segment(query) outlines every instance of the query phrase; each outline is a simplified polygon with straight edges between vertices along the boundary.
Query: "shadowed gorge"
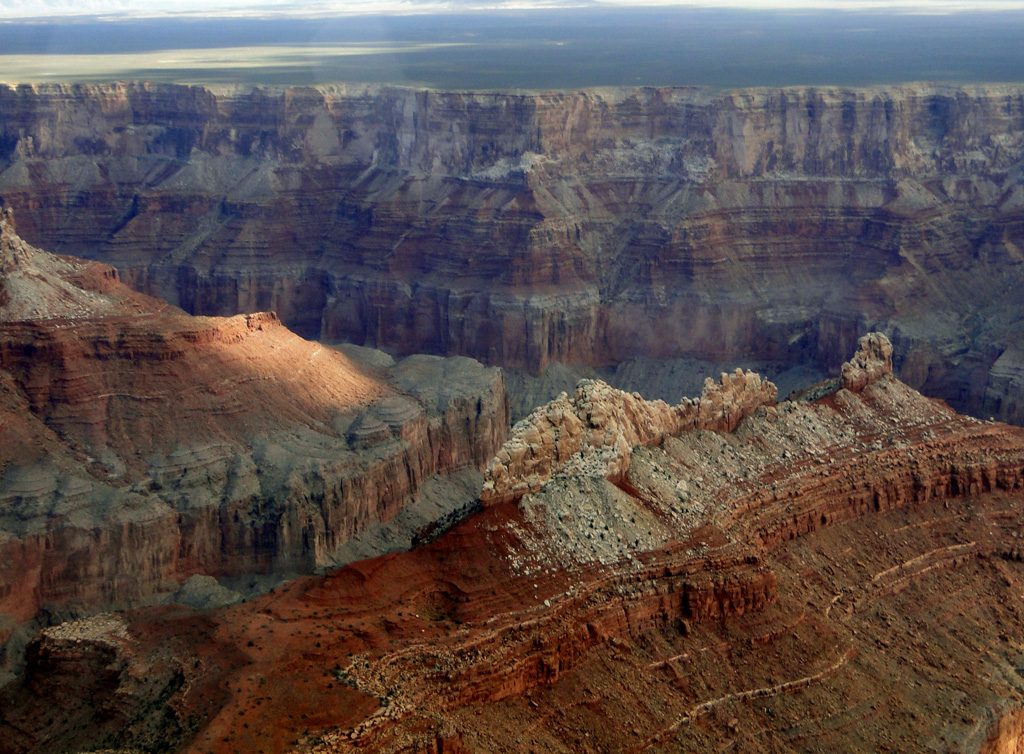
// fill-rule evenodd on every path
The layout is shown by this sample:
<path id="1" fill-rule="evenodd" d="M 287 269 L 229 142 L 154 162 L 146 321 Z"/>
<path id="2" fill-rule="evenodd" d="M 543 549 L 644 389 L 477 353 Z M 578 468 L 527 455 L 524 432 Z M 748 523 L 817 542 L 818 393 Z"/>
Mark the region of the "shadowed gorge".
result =
<path id="1" fill-rule="evenodd" d="M 883 330 L 897 346 L 897 372 L 907 383 L 974 415 L 1023 422 L 1020 284 L 1024 283 L 1024 91 L 1017 85 L 916 85 L 869 89 L 796 88 L 718 93 L 696 89 L 606 89 L 544 94 L 468 94 L 363 86 L 281 89 L 122 84 L 0 88 L 0 198 L 17 210 L 21 232 L 36 245 L 113 264 L 130 284 L 197 314 L 222 315 L 271 310 L 303 337 L 356 342 L 406 353 L 460 354 L 537 373 L 555 361 L 608 366 L 634 357 L 769 360 L 835 371 L 865 330 Z"/>

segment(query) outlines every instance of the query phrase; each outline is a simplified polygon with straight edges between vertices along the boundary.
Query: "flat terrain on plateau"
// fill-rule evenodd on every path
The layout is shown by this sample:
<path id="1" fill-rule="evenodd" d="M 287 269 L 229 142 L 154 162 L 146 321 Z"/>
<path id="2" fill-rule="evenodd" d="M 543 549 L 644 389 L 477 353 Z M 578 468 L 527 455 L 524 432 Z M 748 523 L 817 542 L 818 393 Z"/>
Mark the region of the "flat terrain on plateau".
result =
<path id="1" fill-rule="evenodd" d="M 0 79 L 9 83 L 127 79 L 180 82 L 311 85 L 345 81 L 397 84 L 449 90 L 570 89 L 598 86 L 673 85 L 723 88 L 801 85 L 858 86 L 916 81 L 1001 82 L 1024 80 L 1024 14 L 1007 12 L 940 15 L 906 15 L 824 12 L 800 13 L 663 9 L 588 9 L 315 19 L 246 19 L 85 21 L 46 24 L 18 22 L 0 24 Z"/>

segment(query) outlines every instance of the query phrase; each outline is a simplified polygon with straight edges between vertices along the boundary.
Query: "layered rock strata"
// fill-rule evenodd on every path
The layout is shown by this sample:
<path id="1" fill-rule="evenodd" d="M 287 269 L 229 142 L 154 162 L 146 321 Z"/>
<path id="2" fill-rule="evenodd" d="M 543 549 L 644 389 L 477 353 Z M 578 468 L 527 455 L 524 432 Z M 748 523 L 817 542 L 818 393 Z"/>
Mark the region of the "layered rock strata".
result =
<path id="1" fill-rule="evenodd" d="M 690 428 L 632 448 L 627 470 L 610 480 L 599 473 L 555 474 L 535 492 L 491 505 L 425 548 L 359 563 L 215 614 L 171 616 L 184 659 L 210 671 L 203 681 L 166 694 L 168 740 L 195 726 L 185 751 L 563 751 L 900 751 L 1002 751 L 1019 739 L 1024 686 L 1017 671 L 1024 621 L 1013 597 L 1024 583 L 1024 430 L 963 417 L 901 384 L 884 368 L 887 340 L 871 335 L 846 370 L 873 373 L 857 392 L 836 385 L 818 399 L 755 407 L 730 431 Z M 48 711 L 44 677 L 4 690 L 0 750 L 5 754 L 89 746 L 130 746 L 143 739 L 95 725 L 77 728 L 41 718 Z M 167 631 L 158 612 L 139 611 L 127 620 L 126 667 L 152 662 Z M 638 438 L 672 414 L 649 407 L 629 416 L 623 395 L 584 384 L 592 404 Z M 108 673 L 75 657 L 84 698 L 98 685 L 116 686 L 147 710 L 129 672 Z M 44 657 L 56 638 L 45 634 L 33 647 L 33 657 Z M 60 668 L 35 663 L 41 674 L 61 678 Z"/>
<path id="2" fill-rule="evenodd" d="M 535 94 L 446 93 L 364 86 L 282 90 L 120 84 L 0 88 L 0 198 L 18 209 L 26 238 L 47 249 L 94 258 L 116 266 L 129 282 L 197 314 L 230 315 L 271 309 L 303 336 L 340 339 L 412 353 L 460 354 L 538 372 L 553 361 L 606 366 L 635 357 L 773 361 L 836 370 L 865 330 L 885 330 L 898 346 L 897 370 L 903 380 L 976 415 L 1024 422 L 1016 392 L 1021 382 L 1020 297 L 1024 276 L 1024 93 L 1019 85 L 769 89 L 716 93 L 692 89 L 613 89 Z"/>
<path id="3" fill-rule="evenodd" d="M 505 438 L 508 410 L 500 372 L 465 358 L 415 357 L 388 369 L 363 368 L 339 351 L 301 339 L 286 329 L 272 312 L 241 315 L 227 319 L 195 317 L 122 286 L 113 267 L 33 250 L 15 234 L 9 215 L 0 216 L 0 423 L 5 435 L 0 458 L 0 636 L 44 607 L 54 612 L 134 603 L 174 589 L 194 573 L 220 577 L 264 573 L 307 573 L 328 562 L 337 546 L 372 524 L 392 518 L 434 473 L 483 468 Z"/>

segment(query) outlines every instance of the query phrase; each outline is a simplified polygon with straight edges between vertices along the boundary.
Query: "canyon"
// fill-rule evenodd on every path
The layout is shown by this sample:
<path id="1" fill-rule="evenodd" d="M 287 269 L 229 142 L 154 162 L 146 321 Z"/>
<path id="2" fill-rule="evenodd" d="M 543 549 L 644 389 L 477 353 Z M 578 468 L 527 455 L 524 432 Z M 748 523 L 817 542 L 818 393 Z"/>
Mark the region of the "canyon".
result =
<path id="1" fill-rule="evenodd" d="M 31 247 L 16 234 L 9 210 L 0 215 L 0 429 L 0 643 L 32 622 L 152 602 L 175 592 L 188 579 L 226 579 L 243 588 L 252 577 L 273 576 L 269 583 L 331 565 L 338 547 L 361 532 L 399 516 L 438 474 L 480 473 L 505 439 L 510 418 L 501 373 L 467 358 L 411 357 L 398 362 L 378 353 L 377 360 L 303 340 L 288 330 L 272 312 L 223 318 L 193 317 L 175 307 L 127 288 L 109 265 L 49 254 Z"/>
<path id="2" fill-rule="evenodd" d="M 1024 279 L 1024 90 L 1018 85 L 913 85 L 856 89 L 817 87 L 722 92 L 682 88 L 601 89 L 539 93 L 438 92 L 359 84 L 313 88 L 213 87 L 123 83 L 0 87 L 0 200 L 15 209 L 24 238 L 40 247 L 114 265 L 127 283 L 195 314 L 228 316 L 271 310 L 301 336 L 383 348 L 397 354 L 463 355 L 537 375 L 561 364 L 608 368 L 638 358 L 805 365 L 833 375 L 865 331 L 884 331 L 896 346 L 896 372 L 907 384 L 972 415 L 1024 424 L 1020 289 Z"/>
<path id="3" fill-rule="evenodd" d="M 545 751 L 1018 751 L 1024 732 L 1024 543 L 1024 302 L 1024 86 L 1003 85 L 756 89 L 616 88 L 540 93 L 439 92 L 366 85 L 283 88 L 121 83 L 0 88 L 0 754 L 47 754 L 68 751 L 266 753 Z"/>
<path id="4" fill-rule="evenodd" d="M 741 371 L 708 381 L 701 396 L 671 406 L 589 380 L 519 422 L 486 469 L 481 508 L 422 547 L 294 581 L 269 594 L 213 611 L 174 606 L 142 608 L 47 628 L 29 645 L 27 672 L 0 692 L 0 752 L 165 748 L 193 752 L 717 751 L 1015 751 L 1024 707 L 1024 617 L 1015 598 L 1024 583 L 1021 504 L 1024 494 L 1024 429 L 965 416 L 903 384 L 892 375 L 893 346 L 882 334 L 870 334 L 835 378 L 792 400 L 778 402 L 773 384 Z"/>

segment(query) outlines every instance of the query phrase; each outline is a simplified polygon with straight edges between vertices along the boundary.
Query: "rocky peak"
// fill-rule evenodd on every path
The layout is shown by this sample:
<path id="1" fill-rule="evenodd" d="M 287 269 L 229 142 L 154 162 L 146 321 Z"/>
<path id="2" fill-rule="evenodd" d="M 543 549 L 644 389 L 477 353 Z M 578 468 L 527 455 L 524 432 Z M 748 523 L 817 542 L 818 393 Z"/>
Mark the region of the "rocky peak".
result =
<path id="1" fill-rule="evenodd" d="M 893 345 L 883 333 L 873 332 L 861 337 L 858 342 L 858 349 L 851 360 L 841 366 L 841 387 L 858 393 L 884 376 L 892 374 L 892 361 Z"/>
<path id="2" fill-rule="evenodd" d="M 628 471 L 633 447 L 657 445 L 667 436 L 691 429 L 731 432 L 744 417 L 759 407 L 774 405 L 778 396 L 776 386 L 753 372 L 737 369 L 731 374 L 722 374 L 720 383 L 707 378 L 701 397 L 695 399 L 685 398 L 674 407 L 661 400 L 647 401 L 637 393 L 626 393 L 598 380 L 581 380 L 571 399 L 564 393 L 516 424 L 509 439 L 488 467 L 481 499 L 486 503 L 496 503 L 517 498 L 528 492 L 537 491 L 555 476 L 568 474 L 619 479 Z"/>
<path id="3" fill-rule="evenodd" d="M 7 208 L 2 208 L 0 212 L 0 273 L 5 277 L 22 265 L 27 263 L 29 258 L 26 244 L 16 234 L 13 219 L 13 212 Z"/>

